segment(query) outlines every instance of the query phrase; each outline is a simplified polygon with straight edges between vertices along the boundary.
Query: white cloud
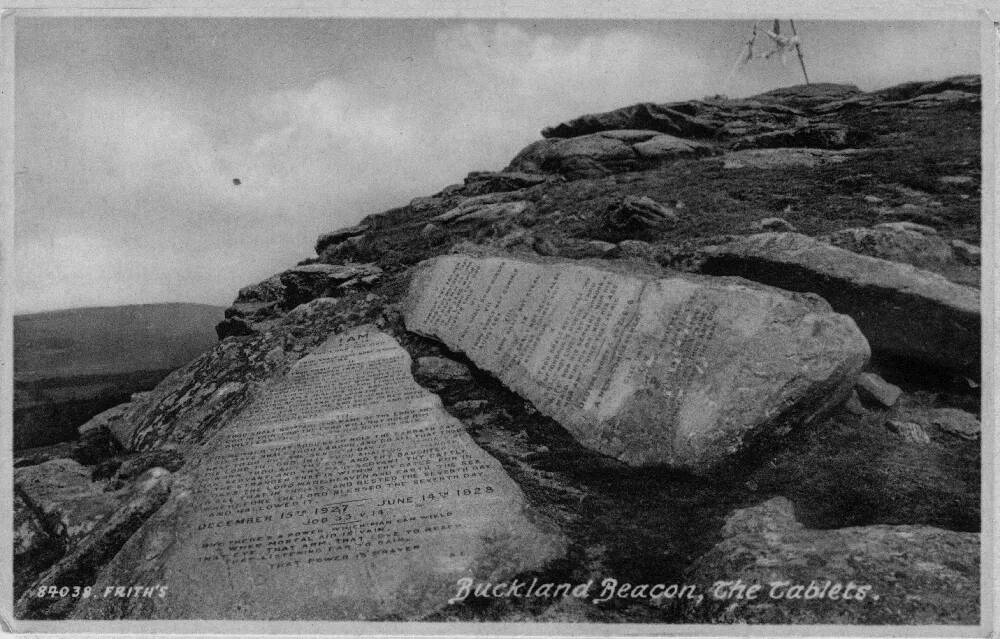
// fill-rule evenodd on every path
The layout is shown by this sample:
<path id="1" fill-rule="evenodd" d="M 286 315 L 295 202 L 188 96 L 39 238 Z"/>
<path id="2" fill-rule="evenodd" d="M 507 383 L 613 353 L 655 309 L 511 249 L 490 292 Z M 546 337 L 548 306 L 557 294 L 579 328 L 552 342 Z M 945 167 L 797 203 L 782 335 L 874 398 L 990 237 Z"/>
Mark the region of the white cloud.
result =
<path id="1" fill-rule="evenodd" d="M 93 91 L 63 77 L 61 88 L 77 95 L 71 103 L 63 102 L 48 82 L 40 82 L 41 92 L 27 91 L 26 107 L 50 110 L 43 130 L 28 128 L 27 141 L 18 147 L 19 182 L 15 272 L 15 308 L 20 311 L 76 305 L 171 300 L 228 302 L 242 286 L 287 267 L 309 254 L 318 233 L 357 221 L 374 199 L 378 210 L 405 202 L 420 186 L 429 160 L 421 146 L 423 124 L 399 107 L 381 104 L 357 88 L 326 78 L 307 88 L 276 92 L 248 103 L 241 119 L 248 123 L 241 136 L 214 137 L 175 105 L 135 93 Z"/>
<path id="2" fill-rule="evenodd" d="M 539 95 L 593 101 L 596 91 L 610 101 L 674 92 L 688 82 L 691 75 L 704 69 L 696 52 L 638 32 L 621 30 L 581 37 L 559 37 L 547 34 L 533 35 L 515 24 L 499 23 L 490 28 L 477 24 L 442 30 L 436 41 L 439 63 L 461 69 L 479 86 L 493 86 L 515 99 L 537 100 Z"/>

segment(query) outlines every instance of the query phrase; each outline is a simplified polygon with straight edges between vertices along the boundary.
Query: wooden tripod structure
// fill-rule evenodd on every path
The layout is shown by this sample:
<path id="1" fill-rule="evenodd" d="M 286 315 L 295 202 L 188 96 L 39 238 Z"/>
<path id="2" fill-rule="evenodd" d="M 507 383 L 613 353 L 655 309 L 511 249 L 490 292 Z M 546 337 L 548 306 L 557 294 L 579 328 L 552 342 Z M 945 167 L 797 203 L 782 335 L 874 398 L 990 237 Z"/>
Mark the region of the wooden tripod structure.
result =
<path id="1" fill-rule="evenodd" d="M 746 43 L 747 48 L 745 54 L 741 54 L 741 58 L 736 67 L 738 67 L 760 57 L 768 58 L 776 52 L 781 52 L 784 62 L 784 53 L 790 46 L 794 47 L 806 84 L 810 84 L 799 39 L 793 19 L 789 21 L 792 34 L 791 38 L 781 36 L 780 29 L 780 21 L 775 18 L 772 32 L 765 31 L 778 48 L 763 56 L 757 56 L 752 52 L 758 33 L 758 24 L 754 23 L 751 37 Z"/>

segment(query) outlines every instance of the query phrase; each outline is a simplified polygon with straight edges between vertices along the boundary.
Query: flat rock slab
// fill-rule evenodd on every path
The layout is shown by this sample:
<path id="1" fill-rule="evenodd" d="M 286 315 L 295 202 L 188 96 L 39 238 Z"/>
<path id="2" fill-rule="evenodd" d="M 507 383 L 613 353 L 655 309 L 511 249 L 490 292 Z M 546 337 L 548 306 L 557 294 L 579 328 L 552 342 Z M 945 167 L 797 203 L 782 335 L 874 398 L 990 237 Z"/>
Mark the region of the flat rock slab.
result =
<path id="1" fill-rule="evenodd" d="M 980 314 L 979 291 L 953 283 L 941 276 L 909 265 L 859 254 L 796 233 L 763 233 L 736 239 L 723 245 L 707 248 L 701 272 L 714 275 L 735 275 L 792 291 L 813 292 L 825 298 L 837 312 L 848 314 L 855 320 L 874 350 L 952 370 L 978 379 L 980 372 Z"/>
<path id="2" fill-rule="evenodd" d="M 909 222 L 878 224 L 873 228 L 852 228 L 844 229 L 818 237 L 819 240 L 853 252 L 891 261 L 908 263 L 921 268 L 926 268 L 955 261 L 954 252 L 950 244 L 936 232 L 933 228 Z"/>
<path id="3" fill-rule="evenodd" d="M 897 402 L 902 394 L 902 390 L 897 386 L 886 381 L 876 374 L 870 373 L 862 373 L 858 378 L 856 388 L 860 396 L 864 399 L 881 405 L 888 408 L 894 406 Z"/>
<path id="4" fill-rule="evenodd" d="M 438 339 L 466 356 L 560 423 L 584 445 L 633 465 L 667 464 L 698 471 L 714 467 L 761 436 L 779 436 L 845 398 L 870 349 L 851 319 L 834 313 L 820 300 L 794 295 L 736 279 L 635 273 L 601 260 L 584 262 L 497 255 L 455 255 L 436 257 L 417 266 L 403 310 L 407 329 Z"/>
<path id="5" fill-rule="evenodd" d="M 419 387 L 410 375 L 411 357 L 389 335 L 364 327 L 334 336 L 294 365 L 289 374 L 268 387 L 208 443 L 202 453 L 175 476 L 170 499 L 132 538 L 98 578 L 95 593 L 115 584 L 159 583 L 169 588 L 164 597 L 88 599 L 73 612 L 79 618 L 247 619 L 330 620 L 371 619 L 417 619 L 447 604 L 461 576 L 493 581 L 536 568 L 562 554 L 564 541 L 560 534 L 543 531 L 527 511 L 522 491 L 493 458 L 475 444 L 458 421 L 444 411 L 438 397 Z"/>
<path id="6" fill-rule="evenodd" d="M 892 526 L 882 525 L 825 530 L 808 530 L 795 520 L 790 501 L 779 496 L 752 508 L 735 511 L 722 530 L 723 540 L 697 561 L 686 580 L 706 588 L 706 601 L 691 610 L 689 621 L 703 622 L 797 624 L 979 624 L 979 573 L 980 539 L 979 533 L 958 532 L 926 526 Z M 760 586 L 755 599 L 715 599 L 712 595 L 715 582 L 740 579 L 745 587 Z"/>
<path id="7" fill-rule="evenodd" d="M 570 178 L 596 177 L 621 172 L 646 169 L 677 159 L 698 157 L 715 154 L 716 148 L 711 144 L 645 130 L 608 130 L 596 133 L 566 138 L 546 138 L 530 144 L 517 154 L 506 170 L 562 174 Z"/>
<path id="8" fill-rule="evenodd" d="M 365 225 L 358 225 L 344 228 L 335 231 L 320 235 L 316 242 L 315 249 L 317 254 L 321 254 L 326 247 L 344 241 L 353 237 L 364 235 L 370 228 Z"/>
<path id="9" fill-rule="evenodd" d="M 39 464 L 16 469 L 14 473 L 15 489 L 27 504 L 40 517 L 48 532 L 71 545 L 88 533 L 105 517 L 118 507 L 122 496 L 104 491 L 104 485 L 91 482 L 90 470 L 72 459 L 55 459 Z"/>
<path id="10" fill-rule="evenodd" d="M 70 597 L 37 597 L 38 590 L 54 586 L 80 586 L 89 585 L 98 571 L 110 560 L 132 534 L 167 498 L 170 488 L 170 473 L 162 468 L 153 468 L 138 479 L 119 509 L 101 521 L 99 525 L 71 549 L 69 553 L 39 576 L 16 601 L 14 611 L 16 617 L 22 619 L 61 619 L 71 612 L 77 600 Z"/>

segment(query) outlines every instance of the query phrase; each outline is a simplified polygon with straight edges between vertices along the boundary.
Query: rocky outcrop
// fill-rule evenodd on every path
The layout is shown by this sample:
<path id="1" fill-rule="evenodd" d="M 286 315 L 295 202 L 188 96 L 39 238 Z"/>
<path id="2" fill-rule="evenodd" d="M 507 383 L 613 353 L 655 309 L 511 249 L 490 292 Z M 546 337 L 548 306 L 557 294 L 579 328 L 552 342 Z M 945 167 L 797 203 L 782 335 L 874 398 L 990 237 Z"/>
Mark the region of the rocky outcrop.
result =
<path id="1" fill-rule="evenodd" d="M 550 181 L 551 177 L 532 173 L 503 171 L 503 172 L 480 171 L 471 173 L 465 178 L 463 192 L 469 196 L 484 195 L 489 193 L 515 191 L 540 185 Z"/>
<path id="2" fill-rule="evenodd" d="M 370 228 L 366 225 L 354 225 L 356 226 L 346 227 L 333 232 L 320 235 L 315 245 L 315 253 L 322 254 L 327 247 L 333 246 L 349 240 L 363 236 Z"/>
<path id="3" fill-rule="evenodd" d="M 184 465 L 184 457 L 176 447 L 167 445 L 161 448 L 142 452 L 129 456 L 121 461 L 108 481 L 106 490 L 117 490 L 132 484 L 145 473 L 155 468 L 160 468 L 169 472 L 175 472 Z"/>
<path id="4" fill-rule="evenodd" d="M 921 425 L 926 431 L 940 433 L 971 441 L 977 441 L 981 435 L 981 423 L 975 415 L 961 409 L 944 407 L 930 408 L 905 407 L 899 411 L 901 418 Z"/>
<path id="5" fill-rule="evenodd" d="M 613 130 L 647 130 L 685 138 L 711 138 L 716 134 L 716 128 L 712 122 L 699 118 L 696 109 L 691 108 L 691 103 L 678 103 L 663 105 L 651 103 L 643 103 L 608 112 L 586 115 L 542 130 L 542 135 L 546 138 L 569 138 Z"/>
<path id="6" fill-rule="evenodd" d="M 692 140 L 683 139 L 649 130 L 611 130 L 598 133 L 563 139 L 557 138 L 544 139 L 531 144 L 518 153 L 505 170 L 535 173 L 556 173 L 571 178 L 595 177 L 615 173 L 645 169 L 678 159 L 710 155 L 716 152 L 712 145 Z"/>
<path id="7" fill-rule="evenodd" d="M 980 623 L 979 594 L 979 535 L 923 526 L 873 526 L 811 531 L 795 520 L 791 503 L 785 498 L 775 498 L 755 507 L 734 512 L 722 530 L 724 539 L 696 562 L 687 578 L 708 588 L 705 602 L 687 611 L 690 622 L 781 624 L 888 624 L 911 625 L 947 623 L 973 625 Z"/>
<path id="8" fill-rule="evenodd" d="M 902 394 L 902 390 L 897 386 L 886 381 L 879 376 L 872 373 L 863 373 L 858 377 L 856 388 L 861 399 L 878 404 L 886 408 L 894 406 Z"/>
<path id="9" fill-rule="evenodd" d="M 980 94 L 955 90 L 946 90 L 940 92 L 920 95 L 905 101 L 887 103 L 885 106 L 909 106 L 921 109 L 935 108 L 942 105 L 973 110 L 978 109 L 980 104 Z"/>
<path id="10" fill-rule="evenodd" d="M 128 406 L 127 402 L 108 409 L 94 416 L 78 428 L 78 431 L 82 436 L 92 432 L 99 432 L 105 430 L 110 430 L 111 426 L 123 419 Z"/>
<path id="11" fill-rule="evenodd" d="M 29 506 L 15 490 L 13 497 L 13 593 L 16 598 L 35 580 L 37 576 L 60 557 L 65 551 L 65 540 L 49 532 L 37 512 Z"/>
<path id="12" fill-rule="evenodd" d="M 368 289 L 380 279 L 383 270 L 373 264 L 329 264 L 320 262 L 298 266 L 271 277 L 255 285 L 242 288 L 234 302 L 225 312 L 226 319 L 217 326 L 219 338 L 252 335 L 261 328 L 265 328 L 284 312 L 299 305 L 321 297 L 341 297 L 355 291 Z"/>
<path id="13" fill-rule="evenodd" d="M 472 376 L 468 367 L 454 360 L 442 357 L 426 356 L 417 359 L 414 374 L 416 379 L 431 389 L 451 383 L 472 381 Z"/>
<path id="14" fill-rule="evenodd" d="M 458 205 L 431 219 L 432 223 L 445 224 L 456 224 L 468 222 L 479 223 L 495 222 L 508 219 L 512 219 L 524 213 L 530 209 L 531 203 L 520 198 L 523 194 L 519 191 L 501 192 L 467 198 L 460 201 Z"/>
<path id="15" fill-rule="evenodd" d="M 809 117 L 806 112 L 781 102 L 782 94 L 766 94 L 745 100 L 706 100 L 661 105 L 645 103 L 607 112 L 583 116 L 543 130 L 544 139 L 529 145 L 516 156 L 506 170 L 533 173 L 556 173 L 575 179 L 645 169 L 680 158 L 714 154 L 722 147 L 733 149 L 781 149 L 782 153 L 727 156 L 727 167 L 762 164 L 773 166 L 794 164 L 814 166 L 846 159 L 844 155 L 823 155 L 827 149 L 845 149 L 865 142 L 869 137 L 866 132 L 846 124 Z M 811 107 L 834 95 L 855 95 L 857 88 L 832 85 L 817 89 L 812 85 L 795 88 L 799 107 Z M 797 154 L 786 152 L 788 147 L 801 147 L 809 150 Z"/>
<path id="16" fill-rule="evenodd" d="M 813 126 L 808 117 L 809 112 L 829 103 L 860 98 L 858 87 L 820 83 L 782 88 L 745 99 L 707 98 L 703 100 L 663 104 L 643 103 L 606 112 L 582 116 L 545 129 L 541 133 L 545 138 L 568 138 L 615 130 L 652 130 L 683 138 L 728 140 L 765 133 Z"/>
<path id="17" fill-rule="evenodd" d="M 340 265 L 316 263 L 296 267 L 282 273 L 280 279 L 284 289 L 278 304 L 284 309 L 289 309 L 320 297 L 340 297 L 353 288 L 362 287 L 369 287 L 381 278 L 382 270 L 374 264 L 346 264 Z"/>
<path id="18" fill-rule="evenodd" d="M 850 228 L 819 236 L 817 239 L 853 252 L 886 260 L 911 264 L 915 266 L 924 267 L 944 264 L 955 261 L 952 246 L 931 227 L 910 222 L 881 223 L 872 228 Z"/>
<path id="19" fill-rule="evenodd" d="M 44 463 L 17 469 L 14 474 L 14 486 L 25 505 L 33 511 L 47 531 L 62 542 L 64 546 L 70 547 L 89 533 L 101 520 L 118 507 L 120 499 L 118 495 L 104 492 L 101 486 L 92 483 L 89 470 L 75 461 L 68 459 L 56 459 Z"/>
<path id="20" fill-rule="evenodd" d="M 24 619 L 61 619 L 67 617 L 80 598 L 48 595 L 50 586 L 59 589 L 67 587 L 71 593 L 73 589 L 92 585 L 97 574 L 115 555 L 146 519 L 150 517 L 166 500 L 169 494 L 171 480 L 169 472 L 161 468 L 153 468 L 138 478 L 128 495 L 124 497 L 122 505 L 73 546 L 72 551 L 40 575 L 24 592 L 15 604 L 15 616 Z M 104 596 L 104 592 L 96 592 L 93 596 Z"/>
<path id="21" fill-rule="evenodd" d="M 836 311 L 847 314 L 855 320 L 874 350 L 958 372 L 971 377 L 979 377 L 980 310 L 978 290 L 952 283 L 939 275 L 910 266 L 854 253 L 799 234 L 787 233 L 765 233 L 745 237 L 706 249 L 701 272 L 714 275 L 736 275 L 788 290 L 815 293 L 827 300 Z"/>
<path id="22" fill-rule="evenodd" d="M 977 94 L 981 93 L 981 78 L 977 75 L 954 76 L 943 80 L 924 82 L 909 82 L 872 92 L 873 98 L 891 101 L 902 101 L 911 99 L 918 96 L 935 94 L 945 91 L 959 91 Z"/>
<path id="23" fill-rule="evenodd" d="M 869 354 L 867 343 L 850 320 L 834 313 L 818 298 L 796 297 L 736 280 L 643 274 L 616 269 L 611 262 L 531 261 L 508 256 L 455 255 L 436 258 L 417 267 L 403 312 L 408 330 L 439 339 L 450 348 L 463 353 L 565 427 L 584 445 L 633 465 L 666 464 L 703 473 L 764 439 L 777 439 L 844 399 Z"/>
<path id="24" fill-rule="evenodd" d="M 811 84 L 790 86 L 776 89 L 756 95 L 749 99 L 765 103 L 772 103 L 800 109 L 809 109 L 835 101 L 850 99 L 861 95 L 860 89 L 856 85 L 828 83 L 813 83 Z"/>
<path id="25" fill-rule="evenodd" d="M 816 123 L 790 128 L 744 136 L 731 145 L 734 150 L 747 149 L 799 147 L 825 149 L 845 149 L 857 145 L 863 141 L 864 137 L 861 132 L 846 125 L 835 123 Z"/>
<path id="26" fill-rule="evenodd" d="M 610 230 L 617 233 L 623 233 L 627 237 L 669 227 L 678 221 L 677 212 L 646 196 L 640 197 L 631 196 L 625 199 L 616 205 L 610 208 L 606 215 L 606 221 Z"/>

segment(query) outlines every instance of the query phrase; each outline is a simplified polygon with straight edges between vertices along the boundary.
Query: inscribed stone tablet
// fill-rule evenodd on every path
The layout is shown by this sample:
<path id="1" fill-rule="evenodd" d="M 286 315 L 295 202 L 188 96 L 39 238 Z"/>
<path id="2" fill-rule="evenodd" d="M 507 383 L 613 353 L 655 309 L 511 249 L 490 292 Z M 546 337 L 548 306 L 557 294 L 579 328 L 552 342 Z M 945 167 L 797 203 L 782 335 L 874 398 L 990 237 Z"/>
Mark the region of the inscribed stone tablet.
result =
<path id="1" fill-rule="evenodd" d="M 586 445 L 635 465 L 666 463 L 699 471 L 742 449 L 746 440 L 792 422 L 806 420 L 842 397 L 869 356 L 868 345 L 850 318 L 832 313 L 822 301 L 807 302 L 780 291 L 729 279 L 673 275 L 660 279 L 621 272 L 598 262 L 538 261 L 520 257 L 449 255 L 422 262 L 413 278 L 404 311 L 407 329 L 436 338 L 467 356 L 558 421 Z"/>
<path id="2" fill-rule="evenodd" d="M 543 531 L 528 518 L 522 492 L 496 461 L 475 444 L 456 420 L 443 411 L 439 399 L 415 383 L 410 374 L 410 357 L 392 337 L 372 329 L 360 329 L 333 337 L 295 365 L 287 377 L 271 387 L 216 436 L 192 471 L 181 476 L 169 503 L 136 535 L 102 575 L 93 592 L 115 583 L 155 582 L 170 587 L 165 597 L 88 601 L 75 611 L 79 617 L 310 619 L 416 618 L 445 605 L 464 576 L 493 580 L 538 567 L 562 553 L 562 537 Z"/>

